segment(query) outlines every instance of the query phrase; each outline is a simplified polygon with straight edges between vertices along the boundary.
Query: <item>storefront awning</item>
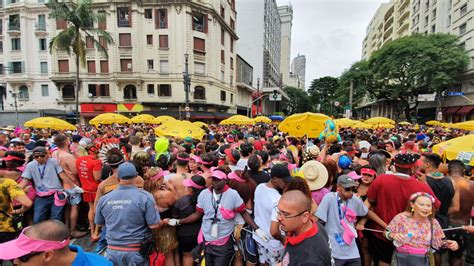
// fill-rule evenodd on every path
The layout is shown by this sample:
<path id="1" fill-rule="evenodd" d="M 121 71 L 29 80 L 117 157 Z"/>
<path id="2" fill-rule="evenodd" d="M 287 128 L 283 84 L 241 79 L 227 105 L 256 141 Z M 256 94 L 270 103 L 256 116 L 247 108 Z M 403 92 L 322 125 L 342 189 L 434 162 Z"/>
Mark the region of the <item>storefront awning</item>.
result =
<path id="1" fill-rule="evenodd" d="M 474 105 L 469 105 L 471 106 L 465 106 L 460 109 L 456 112 L 456 114 L 463 115 L 469 114 L 473 109 L 474 111 Z"/>
<path id="2" fill-rule="evenodd" d="M 443 114 L 454 114 L 462 107 L 456 106 L 458 107 L 448 107 L 443 109 Z"/>

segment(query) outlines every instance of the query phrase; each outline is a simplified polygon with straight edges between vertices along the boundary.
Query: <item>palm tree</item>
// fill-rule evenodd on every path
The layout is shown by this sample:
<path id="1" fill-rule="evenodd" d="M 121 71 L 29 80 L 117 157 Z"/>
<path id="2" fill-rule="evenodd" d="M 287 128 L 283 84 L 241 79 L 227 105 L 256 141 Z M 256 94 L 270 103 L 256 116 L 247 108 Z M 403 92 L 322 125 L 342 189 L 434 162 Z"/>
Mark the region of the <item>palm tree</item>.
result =
<path id="1" fill-rule="evenodd" d="M 79 100 L 80 82 L 79 70 L 80 63 L 84 68 L 86 60 L 86 47 L 85 36 L 89 37 L 97 49 L 107 57 L 108 57 L 107 49 L 97 40 L 96 36 L 102 36 L 107 44 L 113 43 L 113 39 L 108 32 L 99 28 L 94 28 L 94 22 L 100 22 L 106 19 L 103 13 L 93 13 L 91 6 L 91 0 L 79 0 L 76 4 L 72 1 L 66 1 L 50 0 L 47 5 L 51 12 L 49 16 L 54 19 L 64 21 L 68 24 L 67 28 L 60 32 L 50 40 L 49 47 L 49 52 L 52 53 L 54 49 L 65 51 L 70 55 L 72 50 L 75 56 L 76 72 L 75 82 L 76 114 L 76 123 L 79 123 Z"/>

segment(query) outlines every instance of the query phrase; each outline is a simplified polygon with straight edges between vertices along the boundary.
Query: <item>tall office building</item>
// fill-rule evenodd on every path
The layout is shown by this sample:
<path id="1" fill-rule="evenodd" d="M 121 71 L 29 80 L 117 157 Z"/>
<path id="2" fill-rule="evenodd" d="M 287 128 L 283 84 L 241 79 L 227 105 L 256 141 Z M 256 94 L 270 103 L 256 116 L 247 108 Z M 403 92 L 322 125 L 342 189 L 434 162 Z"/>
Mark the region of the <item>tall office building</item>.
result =
<path id="1" fill-rule="evenodd" d="M 295 57 L 292 62 L 291 68 L 291 72 L 293 75 L 297 75 L 299 80 L 299 86 L 297 87 L 304 89 L 305 87 L 305 79 L 306 63 L 306 59 L 304 55 L 297 54 L 299 55 Z"/>
<path id="2" fill-rule="evenodd" d="M 286 85 L 289 83 L 290 74 L 291 38 L 292 28 L 293 10 L 291 5 L 286 5 L 278 7 L 278 11 L 280 16 L 281 22 L 281 53 L 280 72 L 281 70 L 283 84 Z"/>
<path id="3" fill-rule="evenodd" d="M 237 1 L 236 7 L 238 15 L 237 26 L 237 34 L 239 37 L 237 44 L 237 53 L 243 58 L 252 66 L 254 71 L 253 80 L 253 84 L 257 84 L 259 78 L 261 87 L 276 87 L 281 85 L 280 65 L 281 51 L 281 20 L 278 11 L 276 0 L 262 0 L 260 1 Z"/>

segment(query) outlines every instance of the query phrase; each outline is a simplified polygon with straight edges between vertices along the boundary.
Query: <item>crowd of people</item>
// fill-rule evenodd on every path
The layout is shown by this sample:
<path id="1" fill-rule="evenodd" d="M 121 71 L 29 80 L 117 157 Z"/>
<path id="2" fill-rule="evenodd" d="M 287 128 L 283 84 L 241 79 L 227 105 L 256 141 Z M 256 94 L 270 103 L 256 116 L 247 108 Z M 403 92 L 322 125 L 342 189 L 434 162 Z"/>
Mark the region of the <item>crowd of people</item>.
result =
<path id="1" fill-rule="evenodd" d="M 203 139 L 156 136 L 151 125 L 135 125 L 104 125 L 97 127 L 84 126 L 73 132 L 42 129 L 5 129 L 0 132 L 0 260 L 9 260 L 22 265 L 197 265 L 201 263 L 208 265 L 390 265 L 394 260 L 400 265 L 442 265 L 443 261 L 453 265 L 474 264 L 474 242 L 472 222 L 474 194 L 473 168 L 459 160 L 447 161 L 430 150 L 434 144 L 470 133 L 459 130 L 446 130 L 440 127 L 422 127 L 416 130 L 410 126 L 374 130 L 340 129 L 340 142 L 316 138 L 298 138 L 279 132 L 276 125 L 262 124 L 248 126 L 226 125 L 209 125 Z M 93 253 L 84 252 L 79 246 L 70 245 L 71 239 L 87 237 L 97 246 Z"/>

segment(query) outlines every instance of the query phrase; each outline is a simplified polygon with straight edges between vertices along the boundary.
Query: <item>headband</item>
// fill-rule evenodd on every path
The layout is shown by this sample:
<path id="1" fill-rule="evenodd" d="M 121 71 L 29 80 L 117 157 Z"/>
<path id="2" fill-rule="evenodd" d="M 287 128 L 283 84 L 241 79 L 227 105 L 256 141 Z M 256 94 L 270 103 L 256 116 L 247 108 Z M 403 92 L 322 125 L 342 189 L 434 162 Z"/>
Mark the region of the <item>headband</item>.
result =
<path id="1" fill-rule="evenodd" d="M 246 180 L 238 176 L 235 172 L 232 172 L 228 174 L 228 178 L 232 180 L 234 180 L 240 183 L 245 183 L 246 181 Z"/>
<path id="2" fill-rule="evenodd" d="M 223 179 L 227 179 L 227 177 L 228 177 L 226 173 L 219 169 L 215 168 L 211 168 L 211 176 L 214 177 L 215 177 L 222 180 Z"/>
<path id="3" fill-rule="evenodd" d="M 154 180 L 153 181 L 157 180 L 162 177 L 170 173 L 168 172 L 170 171 L 163 171 L 160 167 L 160 169 L 155 176 L 150 177 L 150 180 Z"/>
<path id="4" fill-rule="evenodd" d="M 376 171 L 372 169 L 368 168 L 361 168 L 360 172 L 362 173 L 360 174 L 369 174 L 373 176 L 376 176 Z"/>
<path id="5" fill-rule="evenodd" d="M 178 160 L 184 161 L 188 161 L 191 159 L 189 158 L 180 157 L 178 154 L 176 158 Z"/>
<path id="6" fill-rule="evenodd" d="M 197 189 L 202 189 L 206 187 L 204 186 L 202 186 L 196 183 L 191 179 L 187 179 L 183 180 L 183 185 L 187 187 L 193 187 Z"/>
<path id="7" fill-rule="evenodd" d="M 417 192 L 413 194 L 410 197 L 410 201 L 415 201 L 418 197 L 423 196 L 428 197 L 434 205 L 435 201 L 435 198 L 430 194 L 425 192 Z"/>
<path id="8" fill-rule="evenodd" d="M 3 161 L 14 160 L 25 161 L 25 159 L 20 158 L 16 156 L 8 155 L 8 156 L 3 158 Z"/>
<path id="9" fill-rule="evenodd" d="M 212 162 L 209 162 L 202 160 L 202 157 L 200 163 L 204 165 L 212 165 Z"/>

